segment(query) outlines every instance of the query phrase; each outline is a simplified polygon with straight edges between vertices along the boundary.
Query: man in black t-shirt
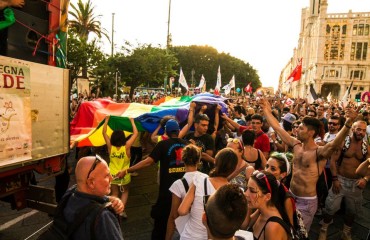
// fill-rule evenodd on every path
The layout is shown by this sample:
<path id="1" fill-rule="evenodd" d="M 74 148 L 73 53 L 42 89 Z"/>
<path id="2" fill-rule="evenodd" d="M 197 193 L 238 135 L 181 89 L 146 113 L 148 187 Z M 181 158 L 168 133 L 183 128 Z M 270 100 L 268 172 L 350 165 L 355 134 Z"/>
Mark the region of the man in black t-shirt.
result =
<path id="1" fill-rule="evenodd" d="M 194 124 L 195 132 L 191 132 L 186 135 L 184 139 L 202 148 L 202 156 L 201 160 L 202 166 L 200 169 L 201 172 L 208 174 L 213 167 L 214 163 L 214 157 L 213 159 L 215 145 L 214 141 L 211 135 L 207 134 L 208 127 L 209 123 L 209 117 L 205 114 L 197 114 L 195 117 Z"/>
<path id="2" fill-rule="evenodd" d="M 132 166 L 128 169 L 117 175 L 119 178 L 124 177 L 125 174 L 130 173 L 151 165 L 160 161 L 160 178 L 159 193 L 156 204 L 152 207 L 151 216 L 154 220 L 154 227 L 152 233 L 152 239 L 165 239 L 167 223 L 171 208 L 172 196 L 169 190 L 170 186 L 177 180 L 183 177 L 185 170 L 185 166 L 181 159 L 181 155 L 182 149 L 186 146 L 186 142 L 178 137 L 179 131 L 180 130 L 178 122 L 174 118 L 167 121 L 165 128 L 166 134 L 171 138 L 158 142 L 153 150 L 146 159 Z"/>

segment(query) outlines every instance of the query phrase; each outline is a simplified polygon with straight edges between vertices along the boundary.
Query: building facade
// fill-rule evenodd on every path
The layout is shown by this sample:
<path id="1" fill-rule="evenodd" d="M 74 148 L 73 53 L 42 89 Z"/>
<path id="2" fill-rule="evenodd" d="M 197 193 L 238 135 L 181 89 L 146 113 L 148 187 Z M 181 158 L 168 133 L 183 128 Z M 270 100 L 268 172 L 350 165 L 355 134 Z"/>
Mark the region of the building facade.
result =
<path id="1" fill-rule="evenodd" d="M 370 92 L 370 50 L 369 46 L 370 36 L 370 12 L 357 12 L 355 13 L 350 10 L 346 13 L 327 13 L 328 0 L 310 0 L 310 6 L 306 8 L 302 9 L 301 24 L 301 29 L 297 48 L 294 49 L 292 57 L 281 72 L 279 80 L 279 87 L 282 92 L 294 97 L 306 97 L 311 83 L 319 96 L 325 99 L 330 92 L 333 99 L 341 99 L 347 89 L 353 80 L 353 85 L 350 94 L 351 99 L 354 99 L 356 94 Z M 293 82 L 290 86 L 284 83 L 302 57 L 302 73 L 301 80 Z"/>

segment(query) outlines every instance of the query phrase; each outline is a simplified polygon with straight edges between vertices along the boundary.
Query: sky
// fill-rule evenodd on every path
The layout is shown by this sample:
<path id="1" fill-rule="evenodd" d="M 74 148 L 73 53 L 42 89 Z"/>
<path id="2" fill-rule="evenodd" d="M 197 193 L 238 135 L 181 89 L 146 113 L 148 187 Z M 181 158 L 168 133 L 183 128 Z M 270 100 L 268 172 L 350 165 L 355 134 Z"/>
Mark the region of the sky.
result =
<path id="1" fill-rule="evenodd" d="M 170 32 L 172 36 L 172 45 L 176 46 L 205 45 L 212 46 L 220 52 L 225 52 L 250 64 L 258 73 L 263 86 L 277 88 L 280 72 L 292 57 L 294 49 L 298 44 L 302 8 L 308 7 L 310 0 L 183 0 L 171 0 L 171 7 Z M 119 50 L 126 40 L 134 44 L 148 44 L 166 46 L 169 6 L 169 0 L 91 0 L 96 15 L 102 15 L 98 18 L 111 37 L 112 31 L 112 13 L 114 13 L 114 34 L 115 52 Z M 347 13 L 350 9 L 354 12 L 370 12 L 369 0 L 328 0 L 328 13 Z M 111 44 L 105 40 L 102 45 L 104 52 L 111 54 Z M 222 79 L 223 86 L 231 79 Z M 217 75 L 217 69 L 215 69 L 215 80 Z M 240 78 L 235 81 L 246 81 Z M 71 0 L 73 4 L 78 0 Z M 188 80 L 191 76 L 185 76 Z"/>

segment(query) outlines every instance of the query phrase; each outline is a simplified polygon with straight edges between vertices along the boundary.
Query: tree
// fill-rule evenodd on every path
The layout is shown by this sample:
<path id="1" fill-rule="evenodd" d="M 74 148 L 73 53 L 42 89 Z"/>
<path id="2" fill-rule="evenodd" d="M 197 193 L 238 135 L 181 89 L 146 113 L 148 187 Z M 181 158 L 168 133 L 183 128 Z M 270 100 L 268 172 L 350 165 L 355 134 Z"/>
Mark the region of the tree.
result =
<path id="1" fill-rule="evenodd" d="M 141 86 L 141 85 L 154 87 L 163 86 L 163 81 L 176 74 L 176 71 L 172 69 L 178 64 L 177 60 L 173 54 L 165 49 L 158 47 L 154 47 L 149 44 L 145 44 L 139 46 L 131 51 L 126 49 L 127 54 L 120 53 L 110 59 L 110 65 L 115 67 L 121 74 L 121 79 L 125 84 L 127 86 L 131 86 L 130 97 L 132 97 L 135 88 Z"/>
<path id="2" fill-rule="evenodd" d="M 226 85 L 234 74 L 236 79 L 236 88 L 244 88 L 251 81 L 254 89 L 262 85 L 259 79 L 259 77 L 256 71 L 250 64 L 245 62 L 226 53 L 219 53 L 215 48 L 208 46 L 178 46 L 171 49 L 175 55 L 185 75 L 186 79 L 190 79 L 192 68 L 195 72 L 194 78 L 198 83 L 203 73 L 206 80 L 208 88 L 213 88 L 216 84 L 218 66 L 221 66 L 222 82 L 222 86 Z"/>
<path id="3" fill-rule="evenodd" d="M 69 11 L 69 13 L 72 18 L 69 22 L 70 31 L 72 32 L 72 37 L 76 35 L 79 39 L 79 45 L 84 48 L 80 49 L 72 49 L 79 51 L 80 57 L 82 59 L 75 59 L 82 64 L 77 66 L 81 68 L 81 76 L 86 79 L 88 76 L 89 62 L 87 61 L 91 58 L 86 50 L 90 50 L 96 52 L 94 49 L 97 42 L 96 38 L 92 40 L 92 42 L 88 43 L 89 34 L 94 32 L 100 39 L 103 35 L 109 40 L 109 38 L 106 30 L 101 27 L 101 23 L 96 19 L 102 15 L 95 16 L 94 12 L 94 8 L 90 0 L 88 0 L 84 5 L 81 0 L 79 0 L 76 7 L 72 2 L 71 5 L 73 11 Z M 77 42 L 72 43 L 77 45 Z M 70 52 L 69 49 L 66 51 Z M 74 66 L 72 67 L 78 67 Z"/>
<path id="4" fill-rule="evenodd" d="M 93 12 L 95 7 L 93 7 L 91 1 L 89 0 L 83 5 L 82 0 L 78 0 L 77 6 L 71 3 L 71 8 L 72 6 L 73 11 L 69 11 L 69 14 L 75 19 L 69 20 L 69 27 L 73 29 L 77 33 L 81 40 L 83 39 L 87 41 L 90 33 L 94 33 L 100 38 L 104 35 L 109 41 L 109 37 L 106 30 L 103 28 L 101 28 L 101 22 L 96 19 L 102 15 L 95 16 Z"/>
<path id="5" fill-rule="evenodd" d="M 85 41 L 81 41 L 71 29 L 68 34 L 68 38 L 67 47 L 68 57 L 67 66 L 71 73 L 72 85 L 76 80 L 78 76 L 80 76 L 83 69 L 90 69 L 90 75 L 94 76 L 95 74 L 94 69 L 102 63 L 106 59 L 106 55 L 103 54 L 100 49 L 97 45 L 96 40 L 94 40 L 89 43 Z M 87 71 L 86 74 L 87 77 Z"/>

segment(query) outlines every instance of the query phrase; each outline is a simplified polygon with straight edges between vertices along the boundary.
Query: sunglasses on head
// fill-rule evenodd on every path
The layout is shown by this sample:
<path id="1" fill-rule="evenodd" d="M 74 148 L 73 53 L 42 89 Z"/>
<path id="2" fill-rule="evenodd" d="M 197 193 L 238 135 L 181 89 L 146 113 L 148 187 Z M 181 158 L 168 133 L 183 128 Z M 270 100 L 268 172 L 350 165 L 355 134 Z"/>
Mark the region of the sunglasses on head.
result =
<path id="1" fill-rule="evenodd" d="M 97 153 L 96 156 L 95 160 L 88 173 L 87 178 L 88 180 L 91 173 L 92 172 L 94 171 L 98 163 L 102 162 L 103 161 L 104 161 L 103 157 L 102 159 Z"/>
<path id="2" fill-rule="evenodd" d="M 272 194 L 271 186 L 266 175 L 264 173 L 257 170 L 253 172 L 252 176 L 254 176 L 259 180 L 263 180 L 263 178 L 265 182 L 270 194 Z"/>
<path id="3" fill-rule="evenodd" d="M 227 141 L 227 143 L 234 143 L 239 145 L 240 149 L 241 150 L 245 149 L 244 148 L 243 144 L 241 140 L 237 138 L 228 138 Z"/>

